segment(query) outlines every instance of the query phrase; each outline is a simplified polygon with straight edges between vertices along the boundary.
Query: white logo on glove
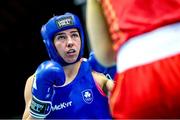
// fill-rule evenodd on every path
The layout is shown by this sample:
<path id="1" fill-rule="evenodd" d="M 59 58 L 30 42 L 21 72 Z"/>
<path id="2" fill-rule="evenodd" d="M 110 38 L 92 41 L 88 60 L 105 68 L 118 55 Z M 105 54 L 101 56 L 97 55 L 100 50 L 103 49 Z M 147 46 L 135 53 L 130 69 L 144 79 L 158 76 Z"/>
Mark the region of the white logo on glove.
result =
<path id="1" fill-rule="evenodd" d="M 37 90 L 36 80 L 36 76 L 34 76 L 33 81 L 33 88 Z"/>

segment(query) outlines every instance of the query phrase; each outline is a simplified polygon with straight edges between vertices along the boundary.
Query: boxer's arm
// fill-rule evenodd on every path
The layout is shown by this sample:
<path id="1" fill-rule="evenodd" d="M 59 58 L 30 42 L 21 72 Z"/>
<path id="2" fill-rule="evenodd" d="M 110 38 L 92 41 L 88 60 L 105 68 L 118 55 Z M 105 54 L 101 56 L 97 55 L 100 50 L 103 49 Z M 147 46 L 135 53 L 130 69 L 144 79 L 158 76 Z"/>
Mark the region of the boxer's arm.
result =
<path id="1" fill-rule="evenodd" d="M 108 79 L 104 74 L 93 71 L 92 74 L 94 79 L 96 83 L 97 85 L 98 83 L 98 86 L 102 89 L 105 94 L 106 92 L 106 95 L 109 95 L 112 90 L 114 86 L 114 81 L 112 79 Z"/>
<path id="2" fill-rule="evenodd" d="M 33 79 L 34 75 L 31 76 L 27 79 L 24 91 L 25 106 L 25 109 L 23 114 L 23 118 L 21 119 L 26 120 L 32 119 L 30 114 L 29 109 L 32 97 L 31 89 L 32 87 Z"/>
<path id="3" fill-rule="evenodd" d="M 102 11 L 100 3 L 95 0 L 87 0 L 87 4 L 86 23 L 89 39 L 90 45 L 92 49 L 95 53 L 95 55 L 98 61 L 103 65 L 107 67 L 111 66 L 115 64 L 114 54 L 115 54 L 112 47 L 112 42 L 110 38 L 109 32 L 108 31 L 108 27 L 106 23 L 105 18 Z"/>

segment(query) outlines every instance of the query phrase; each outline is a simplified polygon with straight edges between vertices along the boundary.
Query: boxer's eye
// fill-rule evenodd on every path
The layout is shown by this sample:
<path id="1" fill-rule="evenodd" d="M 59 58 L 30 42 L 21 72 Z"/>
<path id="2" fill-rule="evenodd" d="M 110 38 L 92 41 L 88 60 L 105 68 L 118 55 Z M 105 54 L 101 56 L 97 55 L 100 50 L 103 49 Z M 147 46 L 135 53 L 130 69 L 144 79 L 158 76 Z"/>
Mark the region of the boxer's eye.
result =
<path id="1" fill-rule="evenodd" d="M 72 38 L 76 38 L 80 36 L 76 33 L 74 33 L 70 36 L 72 36 Z"/>
<path id="2" fill-rule="evenodd" d="M 65 40 L 67 37 L 64 35 L 57 35 L 56 38 L 58 40 Z"/>

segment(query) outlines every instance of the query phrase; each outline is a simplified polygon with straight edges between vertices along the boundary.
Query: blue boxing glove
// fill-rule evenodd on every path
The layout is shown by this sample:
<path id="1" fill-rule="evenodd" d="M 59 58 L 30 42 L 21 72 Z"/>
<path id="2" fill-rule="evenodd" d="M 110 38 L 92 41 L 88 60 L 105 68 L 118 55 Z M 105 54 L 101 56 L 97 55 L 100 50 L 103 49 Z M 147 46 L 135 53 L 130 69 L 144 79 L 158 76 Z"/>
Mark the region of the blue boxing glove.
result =
<path id="1" fill-rule="evenodd" d="M 60 86 L 64 84 L 65 80 L 65 76 L 64 71 L 60 64 L 56 63 L 58 62 L 50 61 L 51 60 L 43 62 L 39 65 L 35 73 L 35 77 L 33 82 L 32 93 L 32 99 L 30 107 L 30 113 L 32 117 L 37 118 L 44 118 L 50 113 L 52 104 L 51 102 L 53 95 L 53 85 Z"/>
<path id="2" fill-rule="evenodd" d="M 108 77 L 110 79 L 114 79 L 114 78 L 116 71 L 116 66 L 115 65 L 110 67 L 106 67 L 102 65 L 96 60 L 95 55 L 93 51 L 91 51 L 89 55 L 88 62 L 89 62 L 91 66 L 94 71 L 102 73 Z"/>

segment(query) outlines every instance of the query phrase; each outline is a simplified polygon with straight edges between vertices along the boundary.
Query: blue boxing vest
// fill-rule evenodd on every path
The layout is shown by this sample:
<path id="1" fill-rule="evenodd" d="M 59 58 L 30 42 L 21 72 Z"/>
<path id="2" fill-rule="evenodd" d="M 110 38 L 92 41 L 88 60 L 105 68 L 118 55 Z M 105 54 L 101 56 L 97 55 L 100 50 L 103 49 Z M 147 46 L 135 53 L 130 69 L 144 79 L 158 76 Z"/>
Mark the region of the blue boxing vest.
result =
<path id="1" fill-rule="evenodd" d="M 81 64 L 79 71 L 77 75 L 73 81 L 69 84 L 65 86 L 61 87 L 54 87 L 54 94 L 52 102 L 52 106 L 50 114 L 45 118 L 49 119 L 111 119 L 110 111 L 108 103 L 108 99 L 107 96 L 103 96 L 99 91 L 96 85 L 91 72 L 91 69 L 88 62 L 84 60 Z"/>

